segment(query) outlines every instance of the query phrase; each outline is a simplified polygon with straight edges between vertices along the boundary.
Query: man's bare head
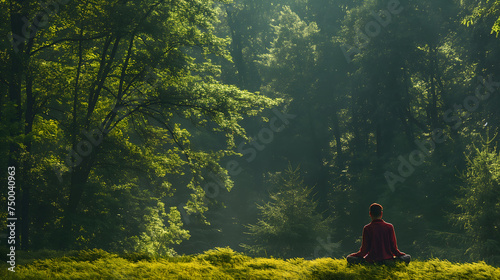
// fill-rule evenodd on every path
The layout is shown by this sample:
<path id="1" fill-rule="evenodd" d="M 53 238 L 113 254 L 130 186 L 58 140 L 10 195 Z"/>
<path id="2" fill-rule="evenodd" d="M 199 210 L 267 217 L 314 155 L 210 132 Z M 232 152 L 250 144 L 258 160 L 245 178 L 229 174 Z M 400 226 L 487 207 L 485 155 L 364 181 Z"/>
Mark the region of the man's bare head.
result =
<path id="1" fill-rule="evenodd" d="M 380 204 L 376 203 L 372 203 L 374 204 L 371 204 L 369 210 L 369 214 L 372 219 L 379 219 L 382 217 L 383 213 L 383 208 Z"/>

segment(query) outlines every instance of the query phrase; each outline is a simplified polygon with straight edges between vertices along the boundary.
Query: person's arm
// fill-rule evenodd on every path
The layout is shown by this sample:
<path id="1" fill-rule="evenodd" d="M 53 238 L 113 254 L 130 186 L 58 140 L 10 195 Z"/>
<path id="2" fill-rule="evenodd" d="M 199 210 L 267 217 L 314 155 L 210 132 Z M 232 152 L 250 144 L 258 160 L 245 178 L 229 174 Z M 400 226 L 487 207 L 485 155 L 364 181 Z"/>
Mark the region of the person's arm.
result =
<path id="1" fill-rule="evenodd" d="M 391 239 L 391 252 L 397 257 L 405 255 L 406 254 L 400 251 L 399 250 L 397 246 L 397 242 L 395 234 L 395 231 L 393 226 L 391 226 L 392 230 L 391 229 L 392 234 Z"/>
<path id="2" fill-rule="evenodd" d="M 368 254 L 369 248 L 369 235 L 367 231 L 367 227 L 366 226 L 363 228 L 362 241 L 362 245 L 359 251 L 355 253 L 350 254 L 349 256 L 356 257 L 361 257 L 361 258 Z"/>

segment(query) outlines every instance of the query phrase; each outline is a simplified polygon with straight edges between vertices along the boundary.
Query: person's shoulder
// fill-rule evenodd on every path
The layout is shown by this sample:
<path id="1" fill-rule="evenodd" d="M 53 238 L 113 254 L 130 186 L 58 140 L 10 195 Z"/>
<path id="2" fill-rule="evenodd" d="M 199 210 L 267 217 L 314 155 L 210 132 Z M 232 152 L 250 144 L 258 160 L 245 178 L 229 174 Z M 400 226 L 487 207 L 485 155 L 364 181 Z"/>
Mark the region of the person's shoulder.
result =
<path id="1" fill-rule="evenodd" d="M 383 220 L 382 219 L 382 223 L 386 226 L 393 227 L 393 224 L 387 222 Z"/>
<path id="2" fill-rule="evenodd" d="M 378 225 L 375 225 L 380 223 L 378 222 L 382 220 L 372 220 L 372 221 L 364 226 L 364 228 L 368 228 L 376 226 Z"/>

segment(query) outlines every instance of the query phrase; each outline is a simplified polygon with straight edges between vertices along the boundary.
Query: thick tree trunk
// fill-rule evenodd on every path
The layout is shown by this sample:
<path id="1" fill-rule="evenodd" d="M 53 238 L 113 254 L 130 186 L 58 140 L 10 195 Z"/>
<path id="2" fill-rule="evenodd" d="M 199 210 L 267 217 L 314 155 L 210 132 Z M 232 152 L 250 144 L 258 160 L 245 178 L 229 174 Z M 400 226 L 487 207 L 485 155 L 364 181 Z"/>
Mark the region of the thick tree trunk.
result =
<path id="1" fill-rule="evenodd" d="M 10 18 L 11 30 L 14 40 L 10 54 L 11 71 L 9 79 L 9 101 L 14 107 L 14 112 L 10 116 L 9 122 L 14 125 L 10 133 L 10 137 L 15 137 L 23 134 L 22 124 L 24 123 L 22 119 L 22 100 L 21 96 L 22 90 L 22 78 L 24 70 L 25 40 L 21 40 L 23 33 L 23 17 L 26 17 L 22 12 L 22 5 L 24 1 L 11 1 L 10 6 Z M 25 189 L 22 183 L 23 174 L 19 172 L 22 170 L 20 164 L 19 157 L 20 147 L 19 143 L 12 142 L 9 148 L 8 165 L 16 168 L 16 186 L 18 187 L 15 204 L 19 214 L 21 214 L 20 219 L 21 228 L 24 227 L 22 203 L 21 194 Z M 24 238 L 19 230 L 17 230 L 16 239 L 16 245 L 20 243 Z"/>
<path id="2" fill-rule="evenodd" d="M 30 246 L 30 234 L 31 216 L 30 212 L 31 189 L 34 182 L 31 178 L 23 177 L 21 204 L 22 213 L 21 222 L 21 234 L 22 238 L 21 243 L 21 249 L 28 250 Z M 26 73 L 26 99 L 25 122 L 25 128 L 24 132 L 26 136 L 32 132 L 32 131 L 35 114 L 34 108 L 35 104 L 35 99 L 33 93 L 33 79 L 29 69 Z M 32 167 L 32 158 L 28 157 L 24 163 L 22 169 L 26 175 Z M 31 153 L 32 143 L 29 136 L 25 143 L 26 147 L 26 152 L 28 155 Z"/>
<path id="3" fill-rule="evenodd" d="M 70 249 L 73 243 L 74 233 L 73 229 L 74 225 L 74 221 L 78 214 L 78 208 L 81 202 L 93 163 L 93 158 L 95 158 L 97 147 L 95 147 L 91 155 L 82 158 L 82 162 L 77 166 L 73 168 L 71 175 L 69 199 L 64 211 L 64 217 L 62 223 L 61 235 L 59 239 L 59 249 Z"/>
<path id="4" fill-rule="evenodd" d="M 24 134 L 28 135 L 32 132 L 35 115 L 35 97 L 33 93 L 33 75 L 30 60 L 30 54 L 34 44 L 35 33 L 27 41 L 25 53 L 25 65 L 24 70 L 25 76 L 26 106 L 24 120 Z M 21 249 L 28 250 L 30 246 L 30 237 L 31 215 L 30 211 L 31 189 L 34 184 L 33 180 L 27 177 L 23 178 L 21 203 L 22 215 L 21 234 L 22 238 L 21 243 Z M 25 174 L 28 174 L 32 167 L 32 158 L 30 155 L 23 164 L 23 169 Z M 27 137 L 25 141 L 26 152 L 29 156 L 31 153 L 32 145 L 31 138 Z"/>
<path id="5" fill-rule="evenodd" d="M 79 80 L 82 63 L 83 52 L 82 45 L 82 39 L 79 43 L 79 63 L 77 68 L 75 89 L 74 96 L 72 130 L 72 147 L 75 152 L 79 152 L 79 144 L 77 135 L 81 126 L 89 131 L 91 121 L 91 117 L 97 105 L 99 97 L 112 66 L 119 47 L 120 37 L 109 37 L 104 44 L 104 48 L 97 76 L 91 88 L 88 99 L 89 101 L 85 118 L 79 121 L 77 120 L 78 112 L 77 105 L 79 101 L 78 95 L 79 91 Z M 74 225 L 73 221 L 78 213 L 78 208 L 81 202 L 90 173 L 98 153 L 98 146 L 93 145 L 88 155 L 81 155 L 81 162 L 71 168 L 71 177 L 69 189 L 69 198 L 64 212 L 62 235 L 59 241 L 59 248 L 68 250 L 73 242 L 73 229 Z M 104 138 L 106 133 L 104 130 L 101 135 L 101 142 Z M 113 118 L 106 120 L 111 123 L 116 114 L 113 114 Z M 83 38 L 83 30 L 80 33 L 80 39 Z M 112 45 L 109 55 L 107 59 L 108 52 L 111 45 Z"/>
<path id="6" fill-rule="evenodd" d="M 20 122 L 22 118 L 21 103 L 21 86 L 22 82 L 23 66 L 24 62 L 23 60 L 25 44 L 22 40 L 17 44 L 13 44 L 10 55 L 11 61 L 11 69 L 9 87 L 9 97 L 10 101 L 16 106 L 15 110 L 15 114 L 11 115 L 11 121 L 16 122 Z M 25 16 L 19 11 L 15 12 L 12 3 L 11 5 L 11 29 L 12 33 L 21 37 L 23 24 L 22 18 Z"/>

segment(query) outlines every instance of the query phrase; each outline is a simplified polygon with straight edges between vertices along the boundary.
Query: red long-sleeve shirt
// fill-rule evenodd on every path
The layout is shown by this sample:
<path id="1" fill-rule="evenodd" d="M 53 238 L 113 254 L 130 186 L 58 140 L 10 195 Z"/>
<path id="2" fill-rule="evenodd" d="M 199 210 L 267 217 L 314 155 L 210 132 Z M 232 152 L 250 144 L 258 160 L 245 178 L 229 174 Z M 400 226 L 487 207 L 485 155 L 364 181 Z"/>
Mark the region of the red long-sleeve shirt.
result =
<path id="1" fill-rule="evenodd" d="M 406 254 L 399 251 L 397 247 L 397 243 L 394 228 L 392 224 L 386 222 L 381 219 L 374 219 L 371 223 L 364 226 L 363 231 L 363 238 L 362 245 L 359 251 L 350 255 L 356 257 L 364 257 L 366 261 L 370 262 L 381 261 L 404 255 Z"/>

